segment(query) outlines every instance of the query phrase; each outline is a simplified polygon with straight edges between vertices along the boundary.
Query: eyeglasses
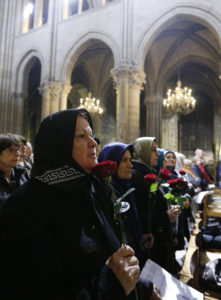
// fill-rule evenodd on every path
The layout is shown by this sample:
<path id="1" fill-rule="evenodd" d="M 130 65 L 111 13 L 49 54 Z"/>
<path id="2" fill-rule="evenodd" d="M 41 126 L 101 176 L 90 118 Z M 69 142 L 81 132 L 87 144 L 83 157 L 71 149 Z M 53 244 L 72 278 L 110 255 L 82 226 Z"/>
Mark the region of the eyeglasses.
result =
<path id="1" fill-rule="evenodd" d="M 6 149 L 12 153 L 16 153 L 19 152 L 20 154 L 21 150 L 21 149 L 17 147 L 16 148 L 12 147 Z"/>

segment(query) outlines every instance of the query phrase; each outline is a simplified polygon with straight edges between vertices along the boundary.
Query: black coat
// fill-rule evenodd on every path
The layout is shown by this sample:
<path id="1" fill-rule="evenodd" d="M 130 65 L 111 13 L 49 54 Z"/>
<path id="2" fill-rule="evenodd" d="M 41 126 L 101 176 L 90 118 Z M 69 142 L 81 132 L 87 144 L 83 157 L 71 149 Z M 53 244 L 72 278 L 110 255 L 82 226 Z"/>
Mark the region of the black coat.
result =
<path id="1" fill-rule="evenodd" d="M 6 179 L 3 172 L 0 169 L 0 207 L 1 207 L 12 193 L 14 191 L 18 188 L 23 184 L 24 184 L 27 179 L 26 172 L 27 171 L 23 168 L 19 167 L 15 167 L 12 169 L 11 178 L 11 184 L 9 184 L 9 183 Z"/>
<path id="2" fill-rule="evenodd" d="M 154 245 L 152 251 L 151 258 L 157 263 L 172 273 L 172 267 L 174 263 L 174 254 L 171 249 L 172 233 L 171 227 L 167 213 L 167 203 L 164 197 L 163 192 L 160 188 L 156 194 L 155 204 L 154 209 L 152 215 L 152 233 L 154 237 Z M 148 215 L 148 208 L 147 204 L 148 198 L 148 189 L 147 185 L 144 180 L 144 176 L 152 172 L 143 164 L 138 162 L 133 162 L 132 177 L 132 184 L 135 188 L 135 195 L 136 203 L 142 226 L 143 234 L 147 233 Z"/>
<path id="3" fill-rule="evenodd" d="M 50 299 L 58 299 L 62 300 L 75 299 L 134 299 L 134 292 L 127 298 L 123 289 L 111 270 L 104 266 L 109 256 L 121 246 L 114 232 L 115 227 L 111 213 L 110 202 L 106 201 L 104 194 L 99 186 L 99 182 L 94 179 L 93 183 L 83 188 L 76 190 L 74 194 L 68 194 L 32 178 L 10 197 L 2 209 L 0 216 L 0 252 L 1 256 L 0 267 L 0 299 L 29 299 L 33 300 Z"/>

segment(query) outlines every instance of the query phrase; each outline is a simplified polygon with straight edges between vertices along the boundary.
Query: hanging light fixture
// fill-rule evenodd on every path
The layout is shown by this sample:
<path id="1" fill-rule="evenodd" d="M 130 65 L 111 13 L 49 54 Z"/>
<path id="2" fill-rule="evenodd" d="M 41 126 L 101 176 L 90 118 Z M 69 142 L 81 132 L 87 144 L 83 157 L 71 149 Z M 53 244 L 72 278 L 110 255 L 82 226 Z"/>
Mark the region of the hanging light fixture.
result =
<path id="1" fill-rule="evenodd" d="M 182 88 L 182 84 L 180 78 L 180 62 L 178 57 L 177 55 L 178 69 L 178 79 L 176 88 L 172 91 L 171 89 L 168 89 L 167 94 L 167 98 L 163 99 L 163 105 L 165 110 L 169 113 L 180 113 L 186 115 L 192 112 L 195 108 L 196 103 L 196 99 L 192 96 L 192 90 L 187 87 Z M 180 39 L 180 31 L 179 33 L 179 38 L 178 43 Z"/>
<path id="2" fill-rule="evenodd" d="M 93 114 L 97 114 L 101 115 L 103 114 L 103 110 L 100 106 L 100 100 L 95 98 L 93 98 L 91 97 L 91 93 L 89 92 L 87 97 L 85 99 L 81 98 L 80 100 L 80 104 L 79 108 L 85 108 L 89 113 Z"/>
<path id="3" fill-rule="evenodd" d="M 173 92 L 172 91 L 171 89 L 168 89 L 167 94 L 167 98 L 163 99 L 163 105 L 166 111 L 170 113 L 180 113 L 185 115 L 190 113 L 191 112 L 195 109 L 196 101 L 196 100 L 192 95 L 192 90 L 186 87 L 182 88 L 182 84 L 180 80 L 178 79 L 177 85 Z"/>

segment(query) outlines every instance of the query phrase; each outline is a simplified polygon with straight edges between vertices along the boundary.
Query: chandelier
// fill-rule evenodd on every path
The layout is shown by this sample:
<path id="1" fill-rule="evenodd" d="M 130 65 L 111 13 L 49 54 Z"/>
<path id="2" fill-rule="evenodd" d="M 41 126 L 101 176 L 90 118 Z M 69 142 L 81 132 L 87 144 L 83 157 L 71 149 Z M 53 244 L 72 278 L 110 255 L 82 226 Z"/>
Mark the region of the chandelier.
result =
<path id="1" fill-rule="evenodd" d="M 100 116 L 103 112 L 103 110 L 100 106 L 100 100 L 95 98 L 93 98 L 91 97 L 91 93 L 89 92 L 87 97 L 85 99 L 81 98 L 80 101 L 80 106 L 77 108 L 85 108 L 89 113 L 94 114 L 100 114 Z"/>
<path id="2" fill-rule="evenodd" d="M 165 110 L 169 113 L 178 113 L 186 115 L 192 112 L 195 108 L 196 103 L 196 99 L 192 96 L 192 90 L 187 87 L 182 88 L 182 84 L 180 78 L 180 64 L 178 48 L 180 46 L 181 42 L 181 31 L 178 27 L 179 24 L 177 22 L 177 27 L 178 37 L 175 43 L 177 46 L 176 50 L 177 54 L 178 74 L 178 78 L 177 85 L 174 90 L 168 89 L 167 94 L 167 98 L 163 99 L 163 105 Z"/>
<path id="3" fill-rule="evenodd" d="M 167 97 L 163 101 L 163 105 L 166 111 L 170 113 L 180 113 L 186 115 L 192 112 L 195 108 L 196 103 L 196 99 L 192 96 L 192 90 L 186 87 L 182 88 L 181 86 L 182 84 L 180 80 L 178 80 L 177 85 L 177 86 L 172 93 L 172 89 L 168 89 L 167 93 Z"/>

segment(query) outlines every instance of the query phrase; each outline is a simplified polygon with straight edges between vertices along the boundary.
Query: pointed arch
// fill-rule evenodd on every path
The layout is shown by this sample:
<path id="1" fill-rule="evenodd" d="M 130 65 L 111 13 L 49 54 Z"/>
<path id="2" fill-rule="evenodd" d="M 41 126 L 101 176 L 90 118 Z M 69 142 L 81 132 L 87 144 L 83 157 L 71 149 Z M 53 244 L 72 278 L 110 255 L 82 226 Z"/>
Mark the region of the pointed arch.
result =
<path id="1" fill-rule="evenodd" d="M 179 6 L 170 8 L 166 11 L 161 13 L 161 14 L 154 24 L 146 31 L 142 35 L 140 39 L 134 52 L 135 54 L 135 59 L 136 63 L 142 67 L 144 67 L 145 58 L 153 42 L 162 30 L 164 28 L 170 25 L 175 21 L 178 16 L 182 16 L 189 20 L 193 20 L 195 23 L 197 18 L 198 23 L 203 24 L 212 32 L 219 42 L 221 49 L 221 23 L 220 18 L 202 7 L 199 8 L 191 6 L 186 6 L 179 4 Z"/>
<path id="2" fill-rule="evenodd" d="M 37 60 L 39 60 L 41 67 L 41 81 L 42 83 L 42 78 L 45 78 L 45 70 L 43 60 L 43 55 L 37 50 L 32 49 L 25 53 L 18 64 L 16 71 L 16 74 L 14 86 L 14 91 L 17 93 L 25 93 L 26 91 L 27 77 L 33 65 L 36 61 Z"/>
<path id="3" fill-rule="evenodd" d="M 118 50 L 116 41 L 111 37 L 106 34 L 99 32 L 89 32 L 83 36 L 79 39 L 77 43 L 74 44 L 68 52 L 66 56 L 62 65 L 61 72 L 59 77 L 61 82 L 65 83 L 70 84 L 72 71 L 76 62 L 79 57 L 90 45 L 91 40 L 98 40 L 106 44 L 111 50 L 113 54 L 115 65 L 119 63 L 120 61 L 120 55 L 119 50 Z"/>

